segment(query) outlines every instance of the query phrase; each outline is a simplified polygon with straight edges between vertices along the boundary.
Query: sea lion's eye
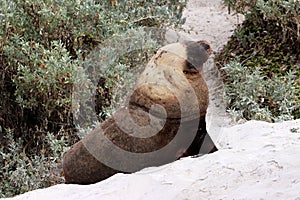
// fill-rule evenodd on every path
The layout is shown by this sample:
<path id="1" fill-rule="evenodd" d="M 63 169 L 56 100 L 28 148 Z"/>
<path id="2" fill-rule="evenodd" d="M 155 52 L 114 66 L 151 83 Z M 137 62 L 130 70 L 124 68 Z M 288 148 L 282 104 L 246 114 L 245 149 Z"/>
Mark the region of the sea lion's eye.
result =
<path id="1" fill-rule="evenodd" d="M 183 72 L 183 73 L 187 75 L 188 74 L 192 75 L 193 74 L 197 74 L 200 72 L 194 67 L 188 67 L 184 69 Z"/>
<path id="2" fill-rule="evenodd" d="M 194 74 L 198 74 L 199 72 L 196 67 L 192 64 L 190 62 L 186 61 L 185 64 L 185 70 L 184 68 L 183 72 L 185 75 L 190 74 L 190 75 Z"/>
<path id="3" fill-rule="evenodd" d="M 186 69 L 188 70 L 183 70 L 183 73 L 186 75 L 195 75 L 199 73 L 198 70 L 194 69 Z"/>

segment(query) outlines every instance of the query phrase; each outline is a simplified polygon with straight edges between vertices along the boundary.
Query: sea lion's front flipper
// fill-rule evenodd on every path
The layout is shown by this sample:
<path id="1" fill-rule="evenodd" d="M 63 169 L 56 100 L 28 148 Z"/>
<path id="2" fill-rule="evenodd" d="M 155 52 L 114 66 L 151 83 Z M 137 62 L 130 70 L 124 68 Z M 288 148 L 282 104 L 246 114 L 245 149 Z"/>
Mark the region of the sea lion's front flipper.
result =
<path id="1" fill-rule="evenodd" d="M 199 153 L 202 154 L 212 153 L 218 150 L 214 143 L 209 135 L 210 134 L 206 134 L 206 135 L 203 142 Z"/>

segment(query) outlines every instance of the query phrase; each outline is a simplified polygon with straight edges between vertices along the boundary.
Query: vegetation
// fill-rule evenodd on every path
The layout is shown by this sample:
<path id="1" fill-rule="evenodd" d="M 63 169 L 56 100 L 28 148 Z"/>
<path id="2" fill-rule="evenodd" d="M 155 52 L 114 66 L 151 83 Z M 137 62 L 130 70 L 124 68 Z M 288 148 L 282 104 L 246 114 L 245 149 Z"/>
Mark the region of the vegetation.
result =
<path id="1" fill-rule="evenodd" d="M 176 28 L 184 21 L 180 18 L 186 2 L 177 0 L 149 1 L 132 0 L 128 1 L 99 1 L 91 0 L 77 1 L 73 0 L 67 1 L 33 0 L 29 1 L 13 0 L 0 0 L 0 109 L 0 176 L 1 182 L 0 197 L 8 197 L 38 188 L 46 187 L 63 181 L 60 173 L 62 156 L 67 147 L 79 140 L 80 134 L 75 133 L 74 120 L 78 119 L 77 113 L 72 112 L 72 91 L 75 84 L 87 83 L 91 77 L 85 76 L 83 72 L 89 68 L 82 68 L 91 63 L 88 59 L 97 48 L 104 49 L 107 40 L 111 38 L 135 39 L 129 37 L 143 33 L 138 27 L 169 27 Z M 96 97 L 97 111 L 101 120 L 105 119 L 112 112 L 111 101 L 117 105 L 121 97 L 114 97 L 112 91 L 127 77 L 123 74 L 137 64 L 141 64 L 149 58 L 159 43 L 149 41 L 141 48 L 120 54 L 119 58 L 112 60 L 101 74 L 97 88 L 92 88 L 98 91 Z M 83 135 L 89 129 L 78 127 Z M 101 54 L 106 54 L 104 50 Z"/>
<path id="2" fill-rule="evenodd" d="M 61 171 L 61 158 L 67 147 L 76 142 L 97 123 L 91 116 L 96 110 L 99 121 L 105 120 L 123 101 L 126 89 L 133 83 L 135 71 L 146 62 L 160 44 L 154 35 L 160 33 L 143 30 L 143 27 L 169 27 L 174 28 L 179 27 L 185 20 L 181 18 L 186 1 L 175 0 L 149 1 L 132 0 L 120 1 L 74 0 L 66 1 L 34 0 L 29 1 L 13 0 L 0 0 L 0 154 L 0 176 L 1 182 L 0 197 L 10 197 L 33 189 L 46 187 L 63 182 Z M 228 44 L 217 57 L 217 63 L 223 73 L 226 87 L 226 99 L 229 111 L 237 119 L 259 119 L 269 121 L 277 121 L 300 118 L 300 2 L 296 0 L 274 0 L 270 1 L 258 0 L 224 0 L 230 9 L 246 15 L 246 21 L 235 32 Z M 90 91 L 96 91 L 95 99 L 90 103 Z M 89 105 L 96 104 L 95 111 Z M 116 89 L 124 93 L 115 93 Z M 78 120 L 84 123 L 73 123 Z M 128 47 L 123 51 L 120 47 Z M 88 121 L 90 126 L 85 126 Z"/>
<path id="3" fill-rule="evenodd" d="M 295 97 L 297 94 L 294 85 L 295 75 L 291 72 L 281 76 L 273 75 L 272 79 L 265 76 L 260 68 L 257 67 L 253 69 L 247 66 L 244 66 L 238 62 L 233 61 L 221 68 L 226 71 L 228 77 L 225 79 L 230 83 L 224 87 L 226 93 L 225 97 L 226 101 L 230 106 L 229 112 L 235 121 L 238 121 L 245 118 L 248 119 L 262 120 L 270 122 L 274 122 L 294 119 L 293 113 L 297 108 L 297 103 Z"/>
<path id="4" fill-rule="evenodd" d="M 226 87 L 226 96 L 229 112 L 232 113 L 236 120 L 243 119 L 259 119 L 273 122 L 278 121 L 300 118 L 300 16 L 300 1 L 294 0 L 274 0 L 270 1 L 258 0 L 254 1 L 246 0 L 224 0 L 230 10 L 244 14 L 246 18 L 243 24 L 235 30 L 234 34 L 231 39 L 222 51 L 218 55 L 216 61 L 223 74 Z"/>

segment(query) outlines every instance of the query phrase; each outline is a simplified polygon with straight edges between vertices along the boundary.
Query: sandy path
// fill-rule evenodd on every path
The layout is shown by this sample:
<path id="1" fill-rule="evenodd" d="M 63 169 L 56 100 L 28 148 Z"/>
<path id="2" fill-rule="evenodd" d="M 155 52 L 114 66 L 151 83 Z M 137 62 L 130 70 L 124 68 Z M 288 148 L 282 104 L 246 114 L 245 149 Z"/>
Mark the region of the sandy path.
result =
<path id="1" fill-rule="evenodd" d="M 204 70 L 205 77 L 207 81 L 210 92 L 210 105 L 208 109 L 207 122 L 208 130 L 214 141 L 217 141 L 219 133 L 221 128 L 229 125 L 231 120 L 226 114 L 224 104 L 222 100 L 223 89 L 223 85 L 219 75 L 219 72 L 214 63 L 215 54 L 225 45 L 232 34 L 237 25 L 243 21 L 244 17 L 240 15 L 228 14 L 227 8 L 222 4 L 223 0 L 190 0 L 183 14 L 186 19 L 186 21 L 183 27 L 185 31 L 180 33 L 185 37 L 196 40 L 205 40 L 209 42 L 213 50 L 213 54 L 206 64 Z"/>
<path id="2" fill-rule="evenodd" d="M 210 42 L 212 47 L 215 52 L 221 49 L 223 45 L 227 43 L 229 37 L 232 35 L 233 31 L 238 23 L 242 22 L 243 16 L 240 15 L 228 14 L 227 7 L 222 4 L 222 0 L 190 0 L 183 14 L 186 19 L 186 23 L 182 26 L 186 30 L 191 30 L 189 36 L 194 39 L 204 39 Z"/>

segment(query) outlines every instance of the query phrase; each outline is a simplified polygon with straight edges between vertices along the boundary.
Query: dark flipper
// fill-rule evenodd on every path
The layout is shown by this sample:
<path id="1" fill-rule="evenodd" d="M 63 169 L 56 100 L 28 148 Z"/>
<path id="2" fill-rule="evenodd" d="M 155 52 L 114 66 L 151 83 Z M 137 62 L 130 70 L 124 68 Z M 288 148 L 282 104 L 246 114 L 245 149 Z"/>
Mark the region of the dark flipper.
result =
<path id="1" fill-rule="evenodd" d="M 218 150 L 211 138 L 207 133 L 206 135 L 203 142 L 201 147 L 199 153 L 202 154 L 212 153 Z"/>
<path id="2" fill-rule="evenodd" d="M 205 117 L 203 117 L 199 122 L 197 133 L 192 143 L 189 147 L 183 154 L 181 157 L 189 156 L 193 156 L 201 154 L 205 154 L 212 153 L 218 150 L 211 138 L 207 132 L 206 127 Z"/>

